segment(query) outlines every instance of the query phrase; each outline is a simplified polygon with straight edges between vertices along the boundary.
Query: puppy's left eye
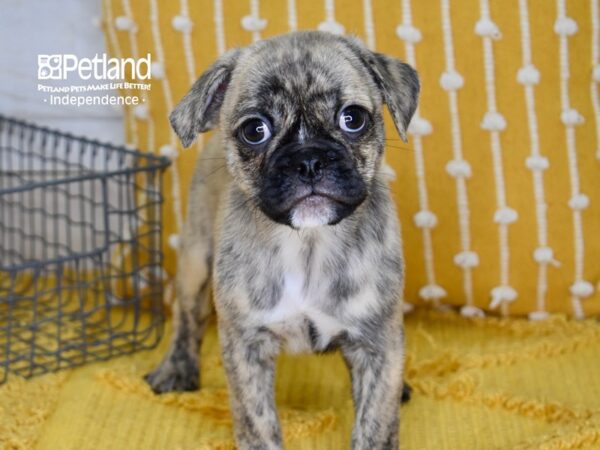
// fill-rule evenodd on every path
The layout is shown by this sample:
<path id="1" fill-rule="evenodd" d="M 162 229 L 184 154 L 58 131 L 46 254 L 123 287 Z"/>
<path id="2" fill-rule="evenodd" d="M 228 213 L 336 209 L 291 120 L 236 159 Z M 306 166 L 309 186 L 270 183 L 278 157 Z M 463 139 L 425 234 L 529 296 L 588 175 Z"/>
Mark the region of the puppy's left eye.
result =
<path id="1" fill-rule="evenodd" d="M 342 111 L 339 117 L 339 127 L 347 133 L 357 133 L 363 130 L 366 124 L 367 120 L 367 115 L 366 111 L 362 108 L 357 106 L 349 106 Z"/>
<path id="2" fill-rule="evenodd" d="M 246 120 L 241 127 L 240 133 L 242 138 L 247 144 L 254 145 L 258 145 L 266 142 L 271 136 L 271 131 L 269 126 L 264 120 L 257 118 Z"/>

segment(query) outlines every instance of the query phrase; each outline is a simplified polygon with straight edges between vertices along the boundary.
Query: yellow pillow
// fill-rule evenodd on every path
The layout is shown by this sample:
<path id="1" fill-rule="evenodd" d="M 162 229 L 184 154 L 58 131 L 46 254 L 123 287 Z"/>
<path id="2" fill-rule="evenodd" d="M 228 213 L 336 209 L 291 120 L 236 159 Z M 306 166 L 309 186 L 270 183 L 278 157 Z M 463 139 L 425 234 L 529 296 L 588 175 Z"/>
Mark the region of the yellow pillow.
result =
<path id="1" fill-rule="evenodd" d="M 185 213 L 186 191 L 196 158 L 206 137 L 190 150 L 182 150 L 169 126 L 167 115 L 202 71 L 226 49 L 297 29 L 315 29 L 356 34 L 375 50 L 401 58 L 416 66 L 422 81 L 420 108 L 411 125 L 410 144 L 403 144 L 387 119 L 388 146 L 387 160 L 397 174 L 391 185 L 402 221 L 407 274 L 405 300 L 410 304 L 458 305 L 463 315 L 479 315 L 489 311 L 507 315 L 527 314 L 535 320 L 557 312 L 582 317 L 600 312 L 598 285 L 600 275 L 600 112 L 598 90 L 600 79 L 598 1 L 533 1 L 467 0 L 428 2 L 413 0 L 382 1 L 368 0 L 268 0 L 138 1 L 104 0 L 104 29 L 112 56 L 139 57 L 151 53 L 153 62 L 152 90 L 144 96 L 145 105 L 126 109 L 128 142 L 144 150 L 161 153 L 174 159 L 165 184 L 165 244 L 167 272 L 173 274 L 175 267 L 174 245 Z"/>

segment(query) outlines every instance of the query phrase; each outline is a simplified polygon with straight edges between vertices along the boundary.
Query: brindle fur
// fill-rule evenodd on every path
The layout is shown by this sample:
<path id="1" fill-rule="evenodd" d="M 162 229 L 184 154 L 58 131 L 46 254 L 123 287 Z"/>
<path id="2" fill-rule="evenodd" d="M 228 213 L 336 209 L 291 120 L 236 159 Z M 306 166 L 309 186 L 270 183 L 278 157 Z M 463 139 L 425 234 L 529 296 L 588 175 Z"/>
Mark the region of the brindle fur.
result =
<path id="1" fill-rule="evenodd" d="M 403 391 L 403 332 L 401 300 L 403 273 L 399 223 L 381 168 L 384 145 L 382 106 L 387 103 L 402 138 L 416 106 L 419 86 L 415 71 L 400 61 L 367 50 L 358 40 L 319 32 L 300 32 L 273 38 L 225 54 L 202 75 L 171 115 L 172 126 L 187 147 L 198 133 L 217 126 L 220 130 L 203 150 L 191 185 L 187 220 L 180 241 L 173 337 L 170 349 L 160 365 L 146 377 L 155 392 L 196 389 L 199 383 L 198 352 L 210 306 L 208 283 L 212 277 L 223 360 L 228 379 L 237 445 L 243 449 L 282 449 L 282 439 L 273 393 L 275 359 L 281 349 L 319 352 L 340 349 L 349 368 L 356 414 L 351 443 L 354 449 L 398 449 L 399 407 Z M 366 195 L 328 225 L 296 229 L 273 220 L 262 204 L 271 161 L 287 145 L 312 145 L 319 138 L 342 144 L 346 164 L 366 187 Z M 274 134 L 267 147 L 255 153 L 238 139 L 237 129 L 248 113 L 269 114 Z M 348 140 L 337 126 L 336 113 L 348 103 L 362 106 L 371 114 L 369 129 L 356 140 Z M 343 180 L 331 189 L 346 190 Z"/>

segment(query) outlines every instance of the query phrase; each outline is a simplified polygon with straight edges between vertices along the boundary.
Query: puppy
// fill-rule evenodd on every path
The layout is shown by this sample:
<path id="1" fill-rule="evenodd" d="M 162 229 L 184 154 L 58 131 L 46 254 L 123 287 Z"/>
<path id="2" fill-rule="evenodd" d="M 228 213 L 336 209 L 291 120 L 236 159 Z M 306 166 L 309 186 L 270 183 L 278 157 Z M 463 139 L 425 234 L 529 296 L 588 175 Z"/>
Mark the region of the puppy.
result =
<path id="1" fill-rule="evenodd" d="M 223 363 L 227 374 L 237 445 L 242 449 L 282 449 L 282 437 L 274 400 L 274 366 L 279 350 L 321 352 L 340 348 L 351 373 L 356 419 L 352 434 L 353 449 L 398 449 L 399 407 L 403 390 L 403 332 L 401 294 L 403 285 L 403 264 L 398 219 L 381 167 L 385 144 L 382 108 L 385 103 L 403 140 L 417 103 L 419 84 L 416 72 L 401 61 L 367 50 L 358 39 L 311 31 L 287 34 L 227 52 L 200 77 L 170 115 L 171 124 L 186 148 L 199 133 L 218 127 L 219 131 L 203 150 L 190 189 L 187 221 L 181 235 L 176 283 L 177 297 L 173 312 L 174 330 L 170 348 L 159 366 L 145 378 L 156 393 L 199 388 L 199 347 L 210 311 L 209 281 L 212 277 Z"/>

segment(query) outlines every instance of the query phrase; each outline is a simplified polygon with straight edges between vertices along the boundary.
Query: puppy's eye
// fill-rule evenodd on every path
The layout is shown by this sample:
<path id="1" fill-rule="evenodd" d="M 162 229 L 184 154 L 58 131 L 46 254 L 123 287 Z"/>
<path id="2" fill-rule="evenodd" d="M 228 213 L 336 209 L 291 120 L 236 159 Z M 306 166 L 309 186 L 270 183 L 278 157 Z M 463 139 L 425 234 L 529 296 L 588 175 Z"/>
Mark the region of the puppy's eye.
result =
<path id="1" fill-rule="evenodd" d="M 271 138 L 271 131 L 269 126 L 264 120 L 256 118 L 252 118 L 242 124 L 240 132 L 242 138 L 245 143 L 252 145 L 258 145 L 264 143 Z"/>
<path id="2" fill-rule="evenodd" d="M 339 118 L 339 127 L 344 131 L 348 133 L 357 133 L 364 129 L 367 119 L 367 115 L 366 111 L 362 108 L 357 106 L 349 106 L 342 111 Z"/>

